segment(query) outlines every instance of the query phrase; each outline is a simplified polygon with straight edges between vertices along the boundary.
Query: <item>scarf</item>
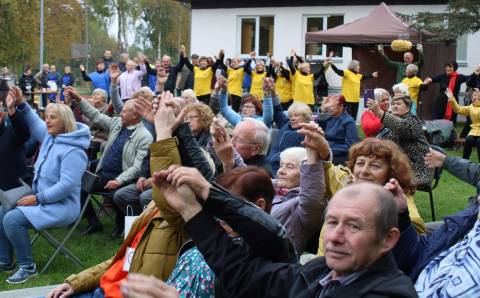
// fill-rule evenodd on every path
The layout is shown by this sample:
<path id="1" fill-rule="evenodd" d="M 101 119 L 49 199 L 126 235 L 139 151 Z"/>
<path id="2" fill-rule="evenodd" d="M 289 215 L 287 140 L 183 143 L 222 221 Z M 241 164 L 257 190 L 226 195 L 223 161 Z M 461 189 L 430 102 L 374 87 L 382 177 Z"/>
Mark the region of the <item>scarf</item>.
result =
<path id="1" fill-rule="evenodd" d="M 451 73 L 449 81 L 448 87 L 452 93 L 454 92 L 456 84 L 457 76 L 458 78 L 458 73 L 454 71 L 454 72 Z M 448 102 L 447 105 L 445 112 L 444 119 L 449 120 L 451 120 L 452 116 L 453 110 L 451 102 Z"/>

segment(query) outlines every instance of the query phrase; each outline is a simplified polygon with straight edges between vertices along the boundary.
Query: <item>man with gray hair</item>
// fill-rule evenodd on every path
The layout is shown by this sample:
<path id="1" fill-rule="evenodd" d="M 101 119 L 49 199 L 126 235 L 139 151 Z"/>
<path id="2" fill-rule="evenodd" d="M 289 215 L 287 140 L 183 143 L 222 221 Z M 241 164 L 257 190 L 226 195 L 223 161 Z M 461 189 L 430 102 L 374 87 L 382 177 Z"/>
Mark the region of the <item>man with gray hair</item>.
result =
<path id="1" fill-rule="evenodd" d="M 383 60 L 388 67 L 395 69 L 396 73 L 396 83 L 400 83 L 405 76 L 406 67 L 410 64 L 414 64 L 417 65 L 419 70 L 423 67 L 424 63 L 423 46 L 419 43 L 416 48 L 419 54 L 418 61 L 414 63 L 414 57 L 413 53 L 409 51 L 405 52 L 403 58 L 403 62 L 399 62 L 393 61 L 385 54 L 383 45 L 378 45 L 378 50 L 381 55 Z"/>
<path id="2" fill-rule="evenodd" d="M 198 198 L 205 200 L 215 191 L 213 186 L 202 194 L 187 183 L 183 184 L 196 196 L 178 194 L 178 187 L 164 181 L 154 182 L 164 188 L 167 183 L 169 192 L 167 199 L 183 217 L 185 229 L 223 286 L 240 297 L 418 297 L 411 280 L 399 270 L 391 252 L 400 237 L 398 226 L 398 209 L 407 205 L 397 180 L 391 180 L 384 186 L 367 183 L 356 183 L 342 189 L 331 198 L 326 214 L 324 243 L 326 256 L 317 258 L 303 265 L 275 262 L 266 257 L 252 254 L 235 245 L 213 219 L 218 214 L 205 212 L 199 202 Z M 267 230 L 261 229 L 260 225 L 251 225 L 244 222 L 242 237 L 258 245 L 270 238 Z M 267 215 L 263 215 L 262 223 L 270 220 Z"/>

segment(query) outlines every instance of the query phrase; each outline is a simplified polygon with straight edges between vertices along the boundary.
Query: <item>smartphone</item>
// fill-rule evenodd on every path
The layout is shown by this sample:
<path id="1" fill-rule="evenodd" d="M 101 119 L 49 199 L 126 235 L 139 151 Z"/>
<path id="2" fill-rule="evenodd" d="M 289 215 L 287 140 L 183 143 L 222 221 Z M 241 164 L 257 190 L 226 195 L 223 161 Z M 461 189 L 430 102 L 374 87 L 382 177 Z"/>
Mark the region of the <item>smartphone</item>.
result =
<path id="1" fill-rule="evenodd" d="M 364 108 L 368 108 L 367 103 L 369 98 L 370 99 L 374 99 L 374 89 L 365 89 L 364 92 L 363 101 L 364 99 Z"/>

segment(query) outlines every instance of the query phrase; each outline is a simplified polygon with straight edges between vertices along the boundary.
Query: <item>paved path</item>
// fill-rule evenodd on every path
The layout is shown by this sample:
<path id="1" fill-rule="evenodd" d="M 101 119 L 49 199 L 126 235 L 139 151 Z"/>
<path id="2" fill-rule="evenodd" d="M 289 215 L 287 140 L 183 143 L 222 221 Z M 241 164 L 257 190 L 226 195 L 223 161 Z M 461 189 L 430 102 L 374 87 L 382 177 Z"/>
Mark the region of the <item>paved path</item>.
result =
<path id="1" fill-rule="evenodd" d="M 28 298 L 39 297 L 43 297 L 47 294 L 54 288 L 58 285 L 52 285 L 50 286 L 39 287 L 20 289 L 16 290 L 4 291 L 0 291 L 0 298 Z"/>

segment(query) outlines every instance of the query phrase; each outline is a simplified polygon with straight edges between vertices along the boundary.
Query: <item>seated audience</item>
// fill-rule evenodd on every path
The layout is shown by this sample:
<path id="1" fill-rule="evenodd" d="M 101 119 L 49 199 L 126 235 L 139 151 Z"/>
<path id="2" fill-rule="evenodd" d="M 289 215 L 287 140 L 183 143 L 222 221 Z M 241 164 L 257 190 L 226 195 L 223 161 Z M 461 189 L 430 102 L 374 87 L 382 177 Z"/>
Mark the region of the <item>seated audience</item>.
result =
<path id="1" fill-rule="evenodd" d="M 92 123 L 109 132 L 108 138 L 106 142 L 105 148 L 98 162 L 92 162 L 89 168 L 100 177 L 96 183 L 93 190 L 95 192 L 109 192 L 111 194 L 122 186 L 129 184 L 135 181 L 139 178 L 142 161 L 148 153 L 148 147 L 152 141 L 152 136 L 143 125 L 141 120 L 142 118 L 138 112 L 134 107 L 134 100 L 126 102 L 119 117 L 110 117 L 102 114 L 79 95 L 75 89 L 71 87 L 67 87 L 66 92 L 71 98 L 77 101 L 82 112 Z M 88 235 L 102 230 L 103 228 L 95 212 L 91 203 L 89 203 L 85 215 L 89 223 L 88 227 L 83 234 Z M 124 219 L 123 214 L 120 210 L 116 210 L 116 226 L 112 232 L 112 237 L 119 237 L 123 232 L 123 227 Z M 85 202 L 88 194 L 82 192 L 82 202 Z"/>
<path id="2" fill-rule="evenodd" d="M 93 90 L 91 99 L 86 99 L 89 103 L 103 114 L 106 115 L 108 114 L 109 105 L 105 102 L 108 100 L 108 93 L 104 90 L 100 88 L 96 88 L 98 89 Z M 92 138 L 91 143 L 96 142 L 102 144 L 107 140 L 108 136 L 107 131 L 103 130 L 96 125 L 92 124 L 88 118 L 82 115 L 81 119 L 85 124 L 89 125 Z"/>
<path id="3" fill-rule="evenodd" d="M 415 188 L 412 182 L 413 173 L 408 158 L 395 143 L 387 140 L 381 140 L 372 138 L 368 138 L 357 144 L 352 147 L 349 152 L 348 168 L 337 166 L 326 166 L 326 185 L 327 189 L 326 196 L 330 197 L 346 185 L 355 182 L 372 182 L 380 185 L 384 185 L 392 179 L 396 180 L 405 194 L 407 195 L 408 208 L 417 233 L 421 234 L 425 233 L 425 225 L 417 209 L 413 196 Z M 318 254 L 323 256 L 324 250 L 323 243 L 321 234 Z"/>
<path id="4" fill-rule="evenodd" d="M 373 295 L 380 297 L 417 297 L 412 281 L 398 270 L 391 252 L 400 235 L 397 222 L 397 208 L 394 196 L 384 187 L 367 183 L 354 184 L 339 191 L 332 199 L 327 210 L 325 224 L 327 228 L 325 238 L 326 256 L 309 261 L 305 266 L 270 260 L 265 257 L 244 252 L 234 244 L 215 220 L 216 212 L 207 211 L 197 199 L 208 202 L 217 190 L 213 187 L 194 187 L 190 180 L 170 179 L 168 171 L 159 173 L 158 185 L 164 193 L 169 204 L 179 212 L 186 223 L 185 228 L 217 278 L 221 280 L 224 286 L 238 297 L 267 297 L 272 296 L 295 297 L 336 297 L 357 296 L 361 292 L 364 296 Z M 260 226 L 259 221 L 252 225 L 246 222 L 241 225 L 244 229 L 255 230 L 249 238 L 259 244 L 269 245 L 270 231 Z M 393 180 L 385 186 L 396 194 L 398 191 L 398 185 Z"/>
<path id="5" fill-rule="evenodd" d="M 39 154 L 40 158 L 35 162 L 35 174 L 32 187 L 33 193 L 22 198 L 18 201 L 16 207 L 7 212 L 0 207 L 0 271 L 13 271 L 16 267 L 13 257 L 14 253 L 18 264 L 18 269 L 6 279 L 7 284 L 22 284 L 37 274 L 36 265 L 33 260 L 32 249 L 28 233 L 29 229 L 41 230 L 58 227 L 62 227 L 72 224 L 79 216 L 81 207 L 80 202 L 80 195 L 82 175 L 87 165 L 87 157 L 85 151 L 89 147 L 90 135 L 88 126 L 76 122 L 71 110 L 67 105 L 50 103 L 46 109 L 46 123 L 23 101 L 22 93 L 18 87 L 13 87 L 8 96 L 9 110 L 13 117 L 17 113 L 24 113 L 31 137 L 42 145 Z M 14 111 L 14 105 L 17 105 L 17 111 Z M 14 126 L 17 122 L 12 122 Z"/>
<path id="6" fill-rule="evenodd" d="M 318 115 L 317 121 L 325 133 L 325 136 L 329 144 L 333 154 L 333 164 L 344 164 L 348 158 L 348 151 L 350 147 L 359 140 L 355 121 L 345 109 L 346 102 L 344 96 L 337 94 L 326 97 L 322 102 Z"/>
<path id="7" fill-rule="evenodd" d="M 197 98 L 196 97 L 195 92 L 191 89 L 186 89 L 182 91 L 181 96 L 185 101 L 188 104 L 195 103 L 199 102 Z"/>
<path id="8" fill-rule="evenodd" d="M 366 138 L 375 137 L 380 130 L 383 126 L 381 119 L 376 116 L 372 111 L 368 110 L 364 110 L 360 122 L 362 130 L 364 133 Z M 390 103 L 391 97 L 387 90 L 380 88 L 375 88 L 374 91 L 374 98 L 378 103 L 381 110 L 387 113 Z"/>
<path id="9" fill-rule="evenodd" d="M 369 99 L 367 103 L 368 107 L 382 122 L 384 126 L 381 131 L 377 134 L 377 138 L 386 139 L 393 141 L 402 149 L 409 158 L 414 174 L 413 180 L 414 186 L 430 184 L 433 178 L 433 171 L 426 166 L 423 162 L 423 157 L 429 150 L 429 145 L 423 132 L 421 121 L 410 113 L 412 101 L 407 95 L 402 94 L 394 96 L 391 102 L 391 113 L 383 111 L 380 107 L 377 101 Z"/>

